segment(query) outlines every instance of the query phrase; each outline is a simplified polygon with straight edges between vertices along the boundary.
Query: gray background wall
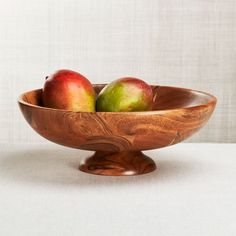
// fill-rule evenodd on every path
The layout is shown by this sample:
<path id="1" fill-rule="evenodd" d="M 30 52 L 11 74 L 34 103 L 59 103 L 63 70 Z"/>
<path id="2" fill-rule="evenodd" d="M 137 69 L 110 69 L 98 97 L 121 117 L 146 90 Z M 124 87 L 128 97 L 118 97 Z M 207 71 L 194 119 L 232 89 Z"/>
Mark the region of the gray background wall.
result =
<path id="1" fill-rule="evenodd" d="M 0 0 L 0 128 L 0 143 L 47 142 L 28 127 L 17 107 L 16 98 L 22 92 L 32 89 L 42 87 L 45 76 L 60 68 L 68 68 L 79 71 L 88 77 L 93 83 L 105 83 L 125 75 L 130 75 L 142 78 L 148 82 L 164 85 L 182 86 L 210 92 L 218 97 L 218 104 L 216 112 L 206 127 L 188 141 L 195 142 L 236 142 L 236 1 L 231 0 L 133 0 L 25 0 Z"/>

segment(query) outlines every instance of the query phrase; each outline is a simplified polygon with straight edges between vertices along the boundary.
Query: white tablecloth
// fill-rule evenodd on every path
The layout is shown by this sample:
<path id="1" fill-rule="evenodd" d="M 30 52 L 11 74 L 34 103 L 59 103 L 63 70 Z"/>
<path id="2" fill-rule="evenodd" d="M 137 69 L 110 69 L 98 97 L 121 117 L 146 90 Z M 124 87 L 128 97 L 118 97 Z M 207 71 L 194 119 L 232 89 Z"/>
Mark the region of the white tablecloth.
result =
<path id="1" fill-rule="evenodd" d="M 80 159 L 92 154 L 89 152 L 72 149 L 52 144 L 47 145 L 0 145 L 0 235 L 4 236 L 63 235 L 74 236 L 101 235 L 118 236 L 127 235 L 184 236 L 199 235 L 203 236 L 236 235 L 236 144 L 179 144 L 171 147 L 145 152 L 157 162 L 158 170 L 150 174 L 133 177 L 109 177 L 90 175 L 77 170 Z"/>

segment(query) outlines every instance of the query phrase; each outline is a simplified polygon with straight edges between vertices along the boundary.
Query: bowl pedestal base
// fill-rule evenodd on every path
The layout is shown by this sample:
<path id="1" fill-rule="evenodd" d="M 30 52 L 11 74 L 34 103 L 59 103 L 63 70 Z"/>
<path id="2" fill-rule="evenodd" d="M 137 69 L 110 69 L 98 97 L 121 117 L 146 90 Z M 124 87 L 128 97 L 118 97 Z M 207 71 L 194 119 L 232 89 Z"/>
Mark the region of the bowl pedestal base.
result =
<path id="1" fill-rule="evenodd" d="M 84 172 L 92 174 L 100 175 L 113 176 L 120 176 L 139 175 L 148 173 L 154 171 L 156 168 L 155 162 L 152 159 L 145 155 L 140 151 L 126 151 L 117 153 L 111 152 L 96 151 L 92 156 L 84 160 L 80 164 L 79 169 Z"/>

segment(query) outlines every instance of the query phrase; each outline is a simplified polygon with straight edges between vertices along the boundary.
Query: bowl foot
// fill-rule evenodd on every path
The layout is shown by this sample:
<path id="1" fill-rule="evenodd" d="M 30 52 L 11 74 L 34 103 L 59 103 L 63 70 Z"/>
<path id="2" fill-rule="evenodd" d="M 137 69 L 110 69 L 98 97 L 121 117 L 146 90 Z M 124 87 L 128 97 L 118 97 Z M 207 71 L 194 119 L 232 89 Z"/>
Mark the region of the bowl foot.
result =
<path id="1" fill-rule="evenodd" d="M 87 173 L 99 175 L 116 176 L 122 176 L 139 175 L 148 173 L 154 171 L 156 168 L 155 162 L 152 159 L 145 155 L 140 151 L 127 151 L 116 153 L 97 151 L 90 157 L 81 162 L 79 168 L 82 171 Z"/>

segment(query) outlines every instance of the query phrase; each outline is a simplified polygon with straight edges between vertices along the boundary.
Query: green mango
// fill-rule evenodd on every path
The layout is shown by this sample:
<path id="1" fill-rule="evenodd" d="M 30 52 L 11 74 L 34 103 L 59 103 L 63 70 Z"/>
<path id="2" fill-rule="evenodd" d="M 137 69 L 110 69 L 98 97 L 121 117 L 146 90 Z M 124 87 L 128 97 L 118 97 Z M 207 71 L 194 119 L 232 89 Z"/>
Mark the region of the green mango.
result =
<path id="1" fill-rule="evenodd" d="M 152 109 L 153 95 L 151 86 L 142 80 L 137 78 L 130 77 L 126 77 L 114 81 L 104 87 L 97 97 L 96 106 L 96 111 L 115 112 L 122 112 L 143 111 L 148 111 Z"/>

